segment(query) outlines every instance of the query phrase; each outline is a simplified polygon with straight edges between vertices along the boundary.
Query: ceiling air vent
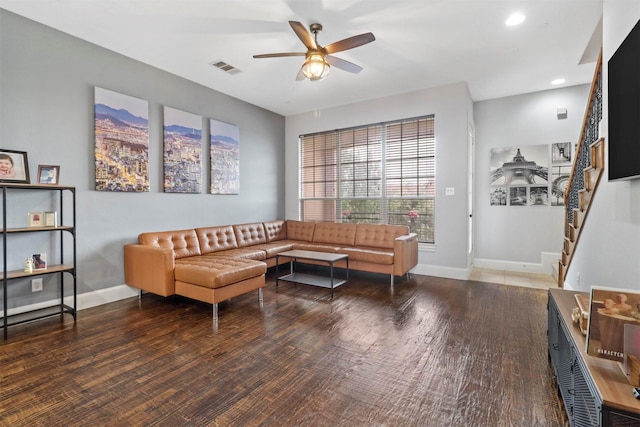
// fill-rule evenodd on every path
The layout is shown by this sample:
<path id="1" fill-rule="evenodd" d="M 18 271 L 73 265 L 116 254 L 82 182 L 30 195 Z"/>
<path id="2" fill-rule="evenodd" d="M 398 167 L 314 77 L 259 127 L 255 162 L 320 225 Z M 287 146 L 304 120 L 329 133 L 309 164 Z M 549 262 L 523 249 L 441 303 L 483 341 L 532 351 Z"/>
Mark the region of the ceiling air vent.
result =
<path id="1" fill-rule="evenodd" d="M 240 72 L 242 71 L 229 64 L 225 62 L 220 60 L 216 60 L 211 63 L 211 65 L 229 74 L 236 74 Z"/>

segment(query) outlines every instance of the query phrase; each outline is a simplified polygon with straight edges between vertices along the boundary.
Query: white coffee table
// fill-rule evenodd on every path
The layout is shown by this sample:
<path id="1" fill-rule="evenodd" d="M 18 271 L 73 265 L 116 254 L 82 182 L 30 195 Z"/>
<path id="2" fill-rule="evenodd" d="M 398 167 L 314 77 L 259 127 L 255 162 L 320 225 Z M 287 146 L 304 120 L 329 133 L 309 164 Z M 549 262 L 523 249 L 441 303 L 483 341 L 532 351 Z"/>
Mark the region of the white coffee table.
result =
<path id="1" fill-rule="evenodd" d="M 292 250 L 276 254 L 276 286 L 277 288 L 280 280 L 322 287 L 331 289 L 331 295 L 333 298 L 333 290 L 343 284 L 347 282 L 349 275 L 348 255 L 342 254 L 301 250 Z M 295 272 L 295 263 L 299 260 L 305 260 L 317 262 L 326 262 L 330 269 L 330 277 Z M 336 279 L 334 276 L 334 263 L 343 260 L 346 262 L 346 279 Z M 291 258 L 290 265 L 290 273 L 279 278 L 278 270 L 280 257 Z"/>

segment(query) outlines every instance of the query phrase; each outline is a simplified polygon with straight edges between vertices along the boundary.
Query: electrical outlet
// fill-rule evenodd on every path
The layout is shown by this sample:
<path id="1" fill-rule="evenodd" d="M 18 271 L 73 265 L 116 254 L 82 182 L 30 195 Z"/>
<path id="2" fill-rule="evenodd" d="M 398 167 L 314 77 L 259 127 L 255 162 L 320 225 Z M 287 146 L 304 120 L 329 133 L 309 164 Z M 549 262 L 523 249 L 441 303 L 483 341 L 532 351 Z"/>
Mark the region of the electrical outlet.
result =
<path id="1" fill-rule="evenodd" d="M 31 282 L 32 292 L 36 292 L 44 290 L 43 289 L 43 279 L 41 278 L 35 278 L 37 279 L 32 279 Z"/>
<path id="2" fill-rule="evenodd" d="M 580 284 L 580 275 L 579 271 L 576 275 L 576 280 L 578 287 Z"/>

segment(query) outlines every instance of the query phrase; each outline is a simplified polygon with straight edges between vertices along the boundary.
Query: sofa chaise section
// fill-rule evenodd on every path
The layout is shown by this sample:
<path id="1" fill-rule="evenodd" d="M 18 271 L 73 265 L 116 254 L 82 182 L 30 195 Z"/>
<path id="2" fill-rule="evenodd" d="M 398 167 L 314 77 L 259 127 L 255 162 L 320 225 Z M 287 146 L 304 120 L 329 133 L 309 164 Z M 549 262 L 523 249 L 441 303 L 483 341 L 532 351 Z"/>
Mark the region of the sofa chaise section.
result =
<path id="1" fill-rule="evenodd" d="M 213 318 L 217 319 L 217 304 L 222 301 L 255 290 L 259 290 L 259 300 L 262 300 L 262 289 L 265 284 L 266 263 L 253 259 L 247 253 L 223 256 L 222 253 L 235 249 L 232 243 L 226 243 L 230 248 L 223 250 L 213 250 L 217 244 L 205 238 L 200 242 L 197 230 L 202 237 L 208 233 L 202 229 L 143 233 L 139 235 L 137 244 L 129 244 L 124 247 L 125 281 L 128 285 L 162 296 L 169 296 L 175 294 L 213 304 Z M 260 257 L 264 258 L 264 252 L 260 251 Z M 202 246 L 207 252 L 202 255 Z"/>

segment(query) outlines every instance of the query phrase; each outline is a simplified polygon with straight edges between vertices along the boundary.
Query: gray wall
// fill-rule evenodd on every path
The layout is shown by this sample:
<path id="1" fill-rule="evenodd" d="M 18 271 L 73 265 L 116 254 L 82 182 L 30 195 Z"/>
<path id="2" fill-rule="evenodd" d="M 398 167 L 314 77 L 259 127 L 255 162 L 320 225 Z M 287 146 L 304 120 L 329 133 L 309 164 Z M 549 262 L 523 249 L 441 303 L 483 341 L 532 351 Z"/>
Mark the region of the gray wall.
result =
<path id="1" fill-rule="evenodd" d="M 276 219 L 284 217 L 284 117 L 233 98 L 5 11 L 0 9 L 0 148 L 28 152 L 32 183 L 36 181 L 37 164 L 52 164 L 61 166 L 60 184 L 77 186 L 78 281 L 80 293 L 109 294 L 103 291 L 123 284 L 123 245 L 135 241 L 138 234 L 145 231 L 165 230 Z M 200 194 L 164 194 L 162 188 L 162 109 L 164 105 L 238 125 L 240 129 L 240 194 L 231 196 Z M 93 95 L 94 85 L 150 101 L 150 175 L 151 191 L 146 193 L 111 193 L 94 191 Z M 49 298 L 54 289 L 45 282 L 45 292 L 32 294 L 29 286 L 12 285 L 8 308 L 30 304 Z M 17 238 L 8 251 L 11 269 L 21 268 L 23 260 L 40 244 L 33 239 Z M 26 211 L 47 208 L 31 196 L 22 195 L 17 198 L 18 215 L 26 221 Z M 204 171 L 208 170 L 208 150 L 203 140 Z M 203 175 L 203 185 L 209 181 L 206 171 Z"/>
<path id="2" fill-rule="evenodd" d="M 489 196 L 490 192 L 489 174 L 491 148 L 516 147 L 564 142 L 576 143 L 580 133 L 590 85 L 576 86 L 478 102 L 474 103 L 474 115 L 476 126 L 475 171 L 475 266 L 538 272 L 549 274 L 555 269 L 562 250 L 564 227 L 564 208 L 556 206 L 490 206 Z M 567 119 L 557 119 L 557 107 L 567 108 Z"/>
<path id="3" fill-rule="evenodd" d="M 450 85 L 434 88 L 291 116 L 286 117 L 286 217 L 291 218 L 299 217 L 298 186 L 299 135 L 321 131 L 369 124 L 430 114 L 435 114 L 436 159 L 436 201 L 435 220 L 436 226 L 435 245 L 420 245 L 419 265 L 413 272 L 446 277 L 463 278 L 468 277 L 467 234 L 468 146 L 468 128 L 473 126 L 472 104 L 465 82 Z M 446 187 L 454 187 L 455 196 L 445 196 Z"/>

